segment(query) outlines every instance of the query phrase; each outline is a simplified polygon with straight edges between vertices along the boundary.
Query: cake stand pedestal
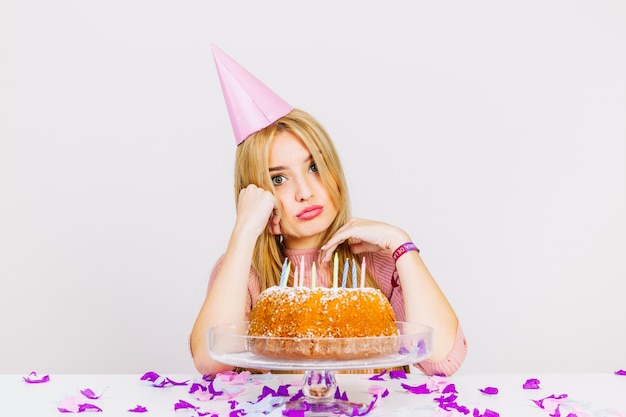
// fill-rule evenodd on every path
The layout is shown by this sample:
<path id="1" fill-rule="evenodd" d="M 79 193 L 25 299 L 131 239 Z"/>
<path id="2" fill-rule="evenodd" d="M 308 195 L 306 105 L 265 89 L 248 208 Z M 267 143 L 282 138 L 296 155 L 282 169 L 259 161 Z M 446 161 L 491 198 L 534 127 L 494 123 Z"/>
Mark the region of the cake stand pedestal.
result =
<path id="1" fill-rule="evenodd" d="M 307 416 L 335 416 L 340 415 L 351 416 L 362 415 L 368 411 L 369 404 L 356 403 L 335 398 L 337 387 L 335 371 L 365 369 L 383 369 L 416 363 L 426 359 L 431 355 L 432 335 L 432 328 L 420 324 L 405 322 L 396 322 L 398 334 L 393 336 L 354 338 L 286 338 L 251 336 L 247 335 L 248 322 L 214 325 L 207 330 L 208 352 L 212 358 L 219 362 L 234 366 L 253 369 L 303 371 L 302 398 L 286 403 L 286 409 L 303 410 Z M 323 346 L 325 351 L 333 352 L 332 357 L 313 357 L 295 352 L 293 347 L 317 345 Z M 367 353 L 359 354 L 350 351 L 350 347 L 368 345 Z M 268 348 L 269 354 L 264 352 L 259 346 Z M 286 346 L 285 351 L 281 351 L 281 346 Z"/>

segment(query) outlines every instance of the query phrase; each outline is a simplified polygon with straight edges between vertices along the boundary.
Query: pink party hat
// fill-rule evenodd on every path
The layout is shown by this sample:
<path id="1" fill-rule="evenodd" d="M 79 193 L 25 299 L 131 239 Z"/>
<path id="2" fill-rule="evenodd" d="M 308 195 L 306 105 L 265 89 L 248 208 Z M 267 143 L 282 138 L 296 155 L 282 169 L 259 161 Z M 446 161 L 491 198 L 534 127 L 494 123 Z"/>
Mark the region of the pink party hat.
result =
<path id="1" fill-rule="evenodd" d="M 268 126 L 291 111 L 294 108 L 282 99 L 235 61 L 214 45 L 211 45 L 213 55 L 237 145 L 244 141 L 249 135 Z"/>

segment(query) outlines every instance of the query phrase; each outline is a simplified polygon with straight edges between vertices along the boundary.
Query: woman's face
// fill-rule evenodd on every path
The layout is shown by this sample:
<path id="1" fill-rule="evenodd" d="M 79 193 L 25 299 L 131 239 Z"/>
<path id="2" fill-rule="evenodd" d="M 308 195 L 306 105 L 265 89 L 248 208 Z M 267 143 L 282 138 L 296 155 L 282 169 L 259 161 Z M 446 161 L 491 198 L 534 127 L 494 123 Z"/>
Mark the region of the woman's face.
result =
<path id="1" fill-rule="evenodd" d="M 334 220 L 338 211 L 322 182 L 315 163 L 310 152 L 299 138 L 287 131 L 281 131 L 275 135 L 271 148 L 269 162 L 270 174 L 275 191 L 283 209 L 283 216 L 280 223 L 285 245 L 291 249 L 306 249 L 317 248 L 322 244 L 321 237 Z"/>

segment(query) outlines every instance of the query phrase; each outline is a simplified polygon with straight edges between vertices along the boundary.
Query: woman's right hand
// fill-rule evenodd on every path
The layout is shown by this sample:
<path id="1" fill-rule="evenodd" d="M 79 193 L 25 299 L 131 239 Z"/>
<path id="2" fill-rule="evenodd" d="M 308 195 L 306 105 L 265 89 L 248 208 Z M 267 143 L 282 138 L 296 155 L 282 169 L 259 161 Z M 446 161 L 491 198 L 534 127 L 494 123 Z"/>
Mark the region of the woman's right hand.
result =
<path id="1" fill-rule="evenodd" d="M 251 184 L 240 191 L 237 206 L 237 214 L 236 229 L 244 233 L 249 233 L 253 235 L 255 239 L 261 234 L 266 227 L 269 229 L 270 233 L 276 235 L 281 233 L 279 224 L 280 220 L 280 213 L 277 200 L 272 193 L 253 184 Z"/>

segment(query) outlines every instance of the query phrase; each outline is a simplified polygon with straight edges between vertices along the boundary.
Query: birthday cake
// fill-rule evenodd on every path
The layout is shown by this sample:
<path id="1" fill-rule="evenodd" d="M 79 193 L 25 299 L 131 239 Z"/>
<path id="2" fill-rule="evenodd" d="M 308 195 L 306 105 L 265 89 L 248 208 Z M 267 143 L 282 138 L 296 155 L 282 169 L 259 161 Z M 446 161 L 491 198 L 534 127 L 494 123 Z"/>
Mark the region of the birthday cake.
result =
<path id="1" fill-rule="evenodd" d="M 248 335 L 257 337 L 250 337 L 250 349 L 257 354 L 279 357 L 305 358 L 344 359 L 366 358 L 385 355 L 397 351 L 396 338 L 383 336 L 394 336 L 398 334 L 394 313 L 388 300 L 379 289 L 369 288 L 310 288 L 302 286 L 294 287 L 274 286 L 262 292 L 250 313 Z"/>

